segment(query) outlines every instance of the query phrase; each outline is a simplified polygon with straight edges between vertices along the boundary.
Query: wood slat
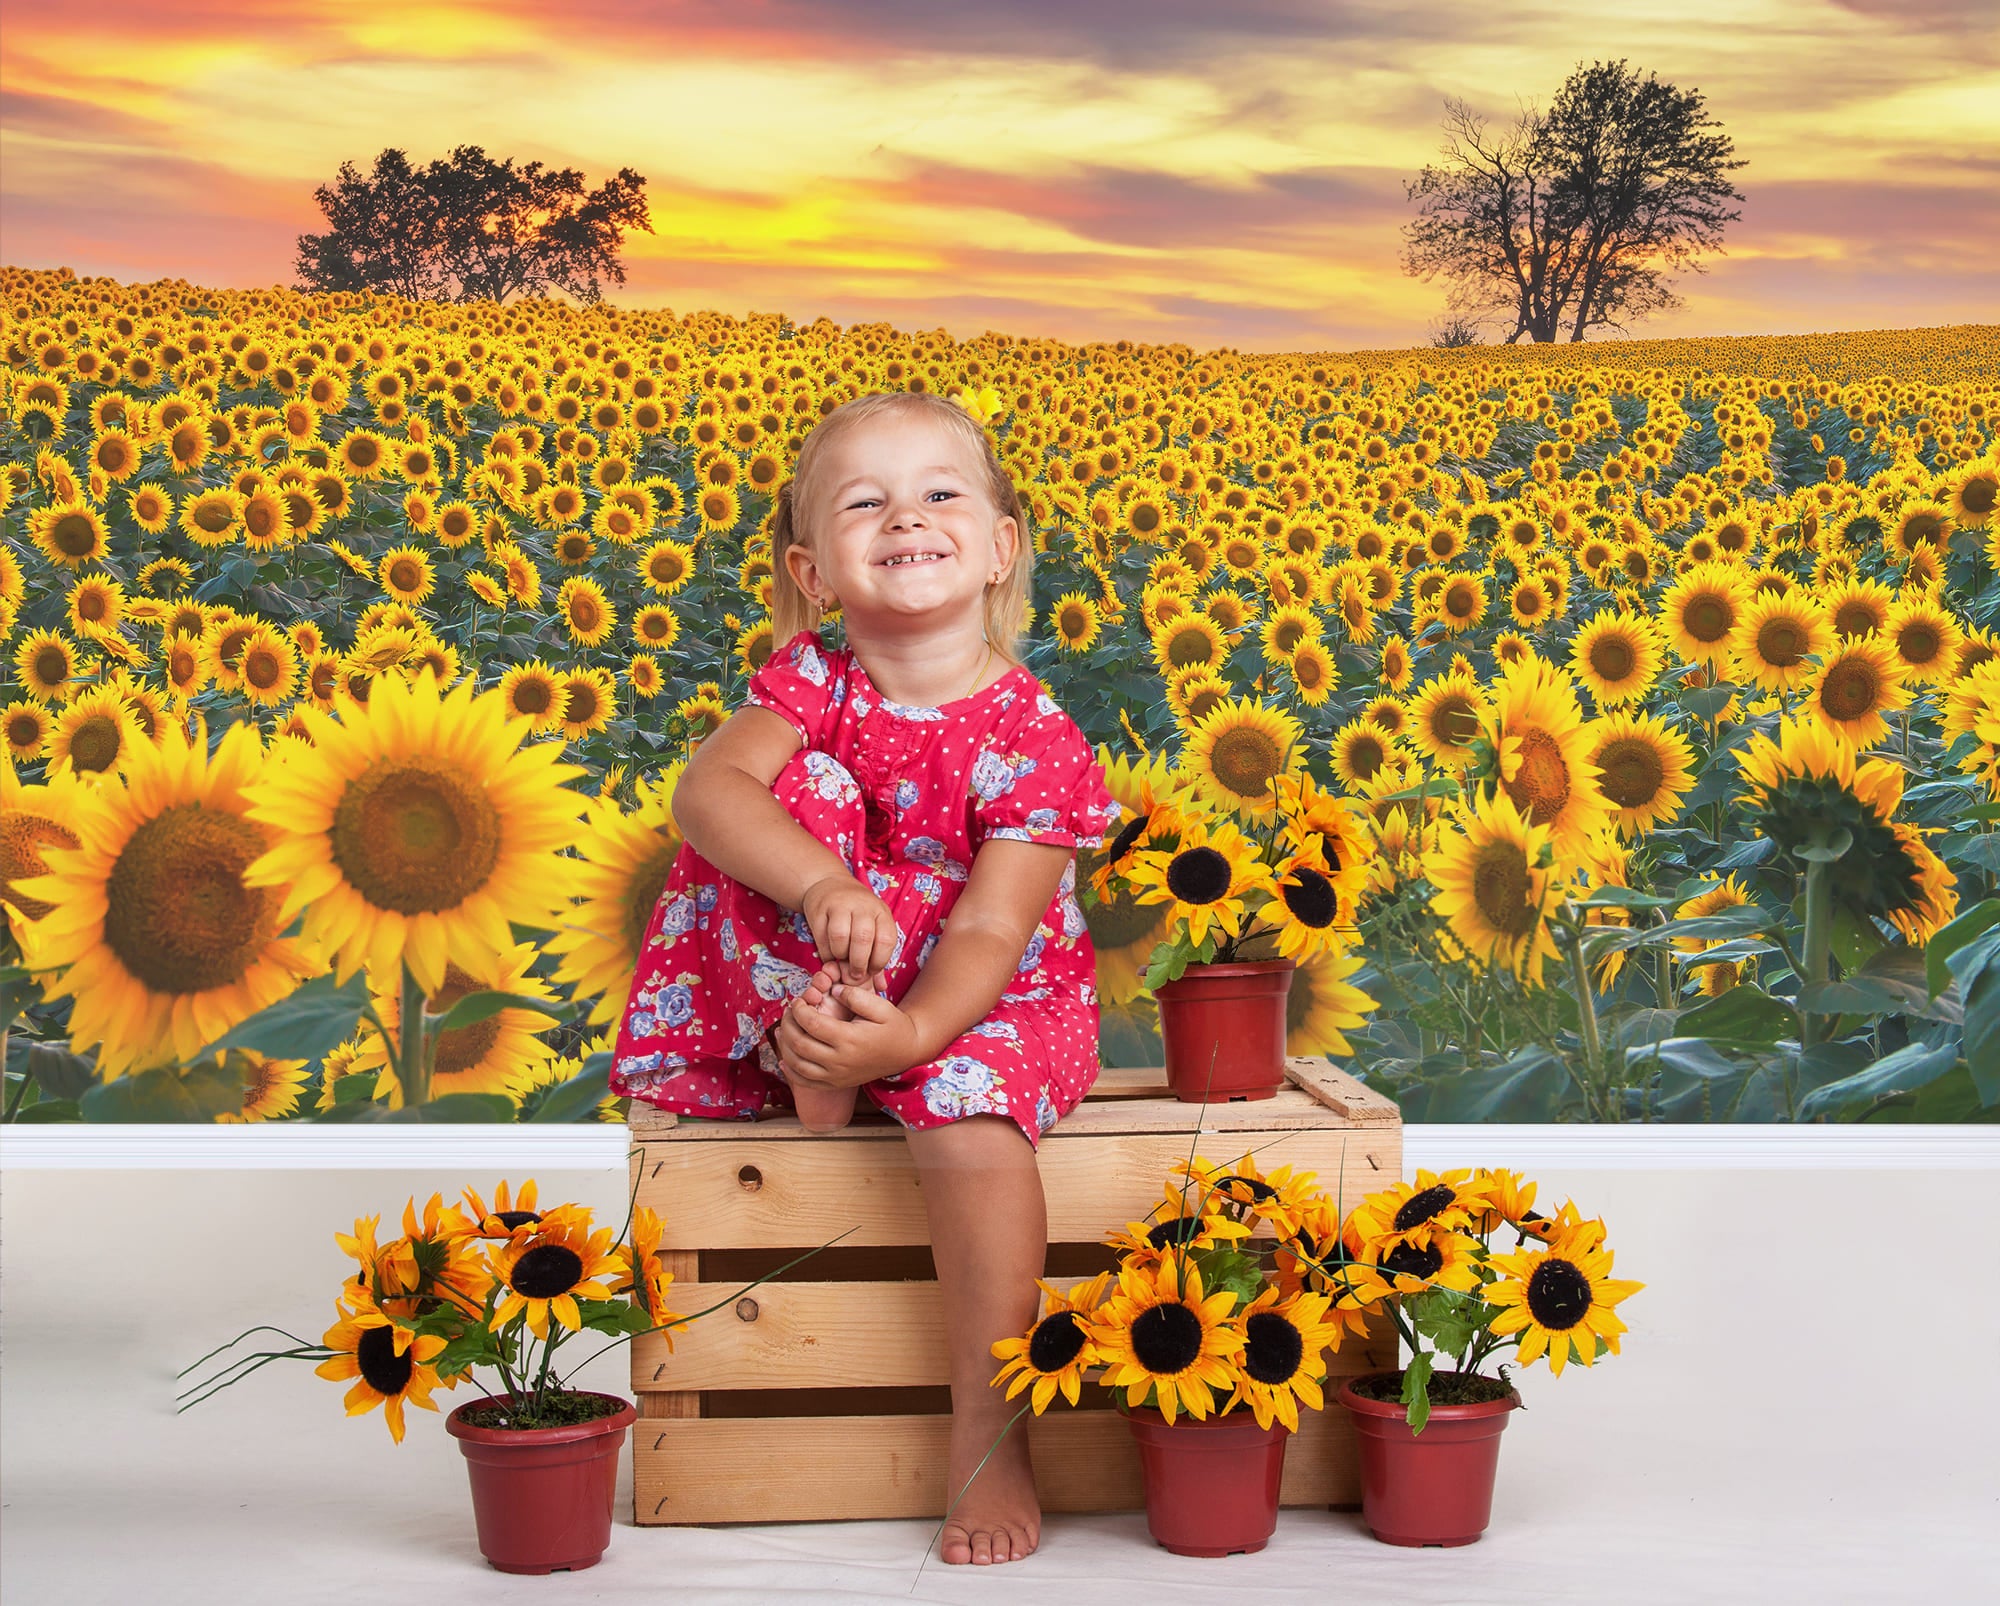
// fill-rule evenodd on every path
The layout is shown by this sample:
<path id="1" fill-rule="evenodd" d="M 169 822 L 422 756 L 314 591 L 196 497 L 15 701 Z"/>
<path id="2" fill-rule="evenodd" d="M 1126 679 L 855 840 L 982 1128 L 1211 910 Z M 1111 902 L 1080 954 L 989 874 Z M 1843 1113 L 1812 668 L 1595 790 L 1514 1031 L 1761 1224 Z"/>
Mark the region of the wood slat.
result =
<path id="1" fill-rule="evenodd" d="M 671 1354 L 662 1335 L 642 1335 L 632 1341 L 634 1387 L 638 1389 L 721 1390 L 947 1384 L 950 1380 L 941 1290 L 935 1282 L 785 1283 L 763 1284 L 674 1337 Z M 741 1284 L 674 1285 L 674 1309 L 699 1310 L 727 1299 Z M 1328 1360 L 1331 1369 L 1347 1376 L 1391 1364 L 1370 1356 L 1363 1341 L 1352 1337 Z M 1066 1290 L 1082 1279 L 1056 1277 L 1051 1283 Z"/>
<path id="2" fill-rule="evenodd" d="M 946 1507 L 945 1473 L 950 1418 L 944 1416 L 641 1421 L 634 1428 L 634 1514 L 640 1525 L 941 1517 Z M 1137 1452 L 1125 1421 L 1113 1410 L 1071 1411 L 1059 1405 L 1040 1418 L 1026 1418 L 1041 1504 L 1049 1512 L 1133 1511 L 1144 1507 Z M 1288 1442 L 1280 1502 L 1291 1507 L 1348 1504 L 1360 1499 L 1357 1465 L 1348 1413 L 1330 1401 L 1327 1411 L 1301 1413 L 1301 1431 Z"/>
<path id="3" fill-rule="evenodd" d="M 1062 1120 L 1050 1138 L 1124 1132 L 1281 1129 L 1324 1125 L 1330 1114 L 1351 1125 L 1399 1124 L 1398 1106 L 1321 1057 L 1296 1057 L 1286 1060 L 1287 1086 L 1269 1098 L 1209 1104 L 1183 1103 L 1170 1095 L 1162 1067 L 1104 1067 L 1083 1103 Z M 881 1115 L 864 1116 L 839 1134 L 810 1134 L 790 1114 L 772 1113 L 753 1121 L 681 1121 L 668 1113 L 636 1101 L 629 1108 L 628 1125 L 638 1141 L 671 1142 L 820 1139 L 885 1143 L 902 1138 L 901 1125 Z"/>
<path id="4" fill-rule="evenodd" d="M 631 1162 L 644 1170 L 637 1180 L 637 1203 L 653 1208 L 665 1220 L 666 1246 L 677 1249 L 806 1248 L 840 1237 L 842 1245 L 926 1243 L 927 1225 L 917 1175 L 906 1145 L 827 1137 L 811 1143 L 768 1143 L 752 1138 L 691 1144 L 651 1145 Z M 1191 1145 L 1202 1158 L 1228 1165 L 1249 1151 L 1265 1171 L 1282 1164 L 1317 1174 L 1321 1187 L 1351 1202 L 1396 1180 L 1401 1170 L 1401 1126 L 1321 1126 L 1220 1132 L 1194 1145 L 1184 1133 L 1132 1133 L 1110 1141 L 1090 1133 L 1054 1134 L 1041 1146 L 1040 1171 L 1048 1204 L 1050 1242 L 1094 1243 L 1126 1221 L 1143 1218 L 1160 1201 L 1172 1165 L 1187 1158 Z"/>

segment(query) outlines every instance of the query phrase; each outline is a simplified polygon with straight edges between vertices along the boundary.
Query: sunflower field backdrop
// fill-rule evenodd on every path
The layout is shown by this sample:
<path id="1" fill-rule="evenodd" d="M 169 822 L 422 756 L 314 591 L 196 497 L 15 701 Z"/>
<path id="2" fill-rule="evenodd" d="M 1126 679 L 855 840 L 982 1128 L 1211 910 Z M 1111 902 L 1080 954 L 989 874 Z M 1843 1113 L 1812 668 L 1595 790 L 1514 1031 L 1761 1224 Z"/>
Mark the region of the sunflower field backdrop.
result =
<path id="1" fill-rule="evenodd" d="M 1033 515 L 1035 579 L 1028 663 L 1096 744 L 1131 825 L 1080 869 L 1142 846 L 1153 803 L 1182 790 L 1255 818 L 1308 776 L 1351 912 L 1294 976 L 1290 1049 L 1334 1056 L 1422 1120 L 1991 1120 L 2000 1104 L 2000 456 L 2000 329 L 1985 326 L 1797 337 L 1291 356 L 936 332 L 543 303 L 446 305 L 0 270 L 0 700 L 6 1119 L 255 1120 L 333 1116 L 401 1096 L 372 1029 L 304 1059 L 214 1043 L 272 1004 L 394 1012 L 497 991 L 507 1007 L 463 1012 L 439 1042 L 433 1092 L 492 1094 L 518 1119 L 620 1118 L 601 1077 L 643 929 L 677 846 L 669 805 L 678 769 L 770 652 L 770 509 L 810 424 L 851 396 L 892 388 L 953 394 L 984 422 Z M 1109 1063 L 1159 1062 L 1145 969 L 1170 910 L 1113 896 L 1092 906 Z"/>

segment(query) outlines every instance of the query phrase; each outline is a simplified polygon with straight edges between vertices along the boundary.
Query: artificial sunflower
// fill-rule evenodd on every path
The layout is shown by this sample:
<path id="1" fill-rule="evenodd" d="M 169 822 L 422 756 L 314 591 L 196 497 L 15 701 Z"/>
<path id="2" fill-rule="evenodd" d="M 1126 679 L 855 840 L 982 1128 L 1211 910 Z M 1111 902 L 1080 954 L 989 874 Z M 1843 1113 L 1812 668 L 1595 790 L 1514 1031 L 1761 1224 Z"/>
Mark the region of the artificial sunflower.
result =
<path id="1" fill-rule="evenodd" d="M 325 969 L 313 938 L 286 939 L 277 891 L 250 884 L 246 871 L 274 838 L 250 811 L 262 761 L 262 746 L 253 724 L 233 724 L 210 756 L 204 731 L 193 743 L 175 726 L 167 727 L 159 744 L 137 743 L 124 767 L 125 784 L 77 791 L 68 801 L 77 846 L 39 845 L 48 872 L 15 879 L 13 891 L 52 906 L 35 923 L 43 963 L 67 967 L 46 986 L 47 997 L 74 996 L 69 1033 L 77 1050 L 96 1044 L 100 1069 L 109 1077 L 162 1062 L 184 1063 L 238 1022 L 292 992 L 300 981 Z"/>
<path id="2" fill-rule="evenodd" d="M 1025 1336 L 998 1341 L 990 1347 L 993 1357 L 1005 1363 L 990 1382 L 994 1387 L 1011 1377 L 1005 1398 L 1011 1399 L 1027 1388 L 1033 1413 L 1039 1416 L 1059 1391 L 1072 1405 L 1078 1404 L 1083 1374 L 1100 1360 L 1091 1337 L 1091 1321 L 1097 1314 L 1111 1276 L 1107 1270 L 1065 1292 L 1042 1280 L 1036 1280 L 1046 1296 L 1044 1313 Z"/>
<path id="3" fill-rule="evenodd" d="M 1341 948 L 1353 936 L 1353 926 L 1341 923 L 1341 895 L 1328 871 L 1317 842 L 1312 847 L 1296 851 L 1273 869 L 1275 894 L 1259 913 L 1261 919 L 1275 925 L 1277 956 L 1296 960 Z"/>
<path id="4" fill-rule="evenodd" d="M 673 1330 L 685 1330 L 687 1320 L 668 1308 L 666 1301 L 675 1274 L 666 1268 L 659 1251 L 665 1235 L 664 1221 L 650 1207 L 640 1206 L 634 1211 L 629 1245 L 619 1245 L 612 1251 L 620 1266 L 621 1275 L 612 1292 L 628 1294 L 636 1306 L 643 1310 L 671 1352 Z"/>
<path id="5" fill-rule="evenodd" d="M 394 1442 L 401 1443 L 405 1432 L 405 1404 L 435 1411 L 439 1409 L 429 1396 L 438 1387 L 454 1388 L 458 1379 L 441 1379 L 433 1364 L 449 1342 L 443 1335 L 418 1336 L 366 1302 L 355 1309 L 337 1301 L 337 1320 L 322 1337 L 324 1346 L 341 1352 L 315 1368 L 316 1375 L 335 1381 L 355 1380 L 344 1401 L 348 1416 L 364 1414 L 380 1403 Z"/>
<path id="6" fill-rule="evenodd" d="M 1247 1402 L 1259 1426 L 1268 1430 L 1275 1419 L 1292 1432 L 1298 1431 L 1298 1408 L 1301 1403 L 1316 1410 L 1324 1407 L 1325 1350 L 1338 1344 L 1343 1328 L 1325 1321 L 1330 1299 L 1326 1294 L 1298 1292 L 1282 1298 L 1278 1287 L 1266 1287 L 1243 1311 L 1237 1321 L 1244 1335 L 1244 1348 L 1237 1361 L 1239 1373 L 1234 1394 L 1222 1409 L 1226 1411 Z"/>
<path id="7" fill-rule="evenodd" d="M 1469 1232 L 1491 1205 L 1489 1184 L 1469 1167 L 1437 1173 L 1418 1167 L 1415 1182 L 1403 1181 L 1370 1195 L 1356 1205 L 1345 1226 L 1343 1240 L 1354 1254 L 1375 1257 L 1379 1252 L 1406 1243 L 1422 1241 L 1434 1232 Z"/>
<path id="8" fill-rule="evenodd" d="M 580 858 L 571 863 L 572 891 L 578 901 L 563 914 L 556 932 L 543 946 L 558 957 L 553 976 L 572 985 L 572 996 L 596 998 L 589 1021 L 604 1024 L 617 1019 L 628 996 L 645 931 L 683 841 L 672 814 L 672 799 L 683 765 L 676 763 L 656 778 L 641 780 L 636 787 L 636 805 L 629 813 L 621 810 L 615 798 L 601 794 L 586 805 L 583 824 L 574 841 Z"/>
<path id="9" fill-rule="evenodd" d="M 1226 1289 L 1205 1298 L 1199 1270 L 1180 1255 L 1166 1255 L 1155 1268 L 1127 1267 L 1120 1269 L 1117 1285 L 1090 1325 L 1089 1334 L 1106 1368 L 1103 1380 L 1107 1387 L 1125 1389 L 1128 1408 L 1144 1404 L 1149 1396 L 1170 1425 L 1182 1411 L 1204 1420 L 1215 1403 L 1215 1394 L 1232 1388 L 1245 1338 L 1227 1322 L 1238 1296 Z"/>
<path id="10" fill-rule="evenodd" d="M 1215 804 L 1258 818 L 1269 818 L 1275 806 L 1274 779 L 1288 770 L 1304 738 L 1301 724 L 1288 713 L 1253 700 L 1240 698 L 1228 701 L 1197 722 L 1184 750 L 1183 764 L 1198 776 L 1203 789 Z"/>
<path id="11" fill-rule="evenodd" d="M 1682 735 L 1656 716 L 1621 712 L 1605 716 L 1585 727 L 1587 760 L 1599 770 L 1598 787 L 1615 811 L 1615 825 L 1622 836 L 1642 835 L 1678 814 L 1682 796 L 1693 786 L 1693 751 Z"/>
<path id="12" fill-rule="evenodd" d="M 1550 827 L 1533 824 L 1504 793 L 1460 808 L 1460 829 L 1444 833 L 1437 847 L 1423 857 L 1424 872 L 1436 889 L 1431 906 L 1448 921 L 1451 938 L 1479 965 L 1507 970 L 1539 988 L 1543 960 L 1558 954 L 1547 927 L 1547 915 L 1556 891 Z"/>
<path id="13" fill-rule="evenodd" d="M 1501 1274 L 1499 1280 L 1486 1286 L 1481 1298 L 1501 1310 L 1489 1329 L 1497 1335 L 1519 1334 L 1518 1358 L 1524 1366 L 1546 1355 L 1551 1372 L 1558 1376 L 1571 1356 L 1588 1366 L 1598 1357 L 1600 1342 L 1614 1354 L 1625 1325 L 1612 1308 L 1646 1285 L 1609 1277 L 1613 1253 L 1603 1248 L 1591 1225 L 1556 1234 L 1543 1249 L 1526 1249 L 1492 1255 L 1488 1263 Z"/>
<path id="14" fill-rule="evenodd" d="M 563 907 L 566 885 L 560 851 L 569 844 L 581 799 L 561 784 L 583 770 L 557 761 L 557 744 L 520 745 L 526 726 L 509 722 L 497 691 L 474 696 L 470 680 L 442 693 L 432 676 L 377 681 L 367 703 L 335 717 L 312 707 L 298 709 L 313 741 L 293 747 L 258 783 L 249 816 L 272 828 L 276 844 L 245 871 L 246 885 L 284 887 L 281 923 L 304 909 L 307 938 L 332 947 L 338 982 L 364 964 L 384 978 L 406 962 L 428 994 L 442 989 L 448 959 L 475 974 L 514 946 L 509 921 L 538 926 Z"/>
<path id="15" fill-rule="evenodd" d="M 1185 923 L 1189 942 L 1199 948 L 1212 930 L 1233 938 L 1240 934 L 1245 894 L 1254 889 L 1271 890 L 1270 870 L 1260 860 L 1255 842 L 1246 839 L 1232 821 L 1187 821 L 1175 849 L 1136 852 L 1126 875 L 1138 904 L 1167 903 L 1169 929 Z"/>
<path id="16" fill-rule="evenodd" d="M 497 1330 L 519 1315 L 538 1339 L 547 1340 L 550 1316 L 573 1333 L 582 1330 L 578 1298 L 609 1299 L 615 1290 L 604 1278 L 616 1279 L 622 1268 L 613 1246 L 614 1230 L 608 1227 L 592 1230 L 590 1213 L 580 1206 L 556 1206 L 513 1232 L 506 1246 L 494 1253 L 493 1272 L 503 1291 L 488 1325 Z"/>

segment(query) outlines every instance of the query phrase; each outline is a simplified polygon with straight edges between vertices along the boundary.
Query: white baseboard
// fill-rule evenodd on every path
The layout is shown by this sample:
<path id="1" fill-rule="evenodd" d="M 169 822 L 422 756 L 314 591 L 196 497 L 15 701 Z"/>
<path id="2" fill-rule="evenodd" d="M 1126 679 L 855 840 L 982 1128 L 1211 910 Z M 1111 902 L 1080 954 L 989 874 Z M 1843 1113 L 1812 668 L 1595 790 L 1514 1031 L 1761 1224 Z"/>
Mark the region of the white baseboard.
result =
<path id="1" fill-rule="evenodd" d="M 0 1169 L 228 1170 L 233 1169 L 403 1169 L 462 1166 L 581 1171 L 623 1169 L 628 1133 L 611 1124 L 363 1128 L 278 1123 L 218 1126 L 67 1124 L 0 1128 Z M 1409 1125 L 1404 1134 L 1405 1171 L 1485 1165 L 1535 1172 L 1550 1170 L 1652 1171 L 1834 1169 L 1919 1171 L 2000 1169 L 2000 1126 L 1623 1126 L 1495 1125 Z"/>

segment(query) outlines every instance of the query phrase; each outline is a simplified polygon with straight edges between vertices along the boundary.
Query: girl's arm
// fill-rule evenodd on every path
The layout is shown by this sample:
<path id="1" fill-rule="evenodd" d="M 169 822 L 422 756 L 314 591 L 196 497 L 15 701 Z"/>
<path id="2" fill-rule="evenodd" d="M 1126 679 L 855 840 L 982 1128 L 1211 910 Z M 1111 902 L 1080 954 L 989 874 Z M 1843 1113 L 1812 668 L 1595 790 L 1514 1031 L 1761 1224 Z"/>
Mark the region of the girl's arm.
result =
<path id="1" fill-rule="evenodd" d="M 953 1040 L 989 1015 L 1012 979 L 1040 920 L 1055 895 L 1073 847 L 994 838 L 979 848 L 967 885 L 951 909 L 937 943 L 898 1005 L 866 988 L 843 987 L 839 994 L 856 1018 L 837 1022 L 820 1009 L 803 1007 L 814 995 L 809 991 L 778 1025 L 777 1047 L 791 1075 L 820 1087 L 854 1087 L 935 1060 Z"/>
<path id="2" fill-rule="evenodd" d="M 738 709 L 694 751 L 677 784 L 671 807 L 676 826 L 697 853 L 723 873 L 789 909 L 802 909 L 806 888 L 830 876 L 853 880 L 843 861 L 802 826 L 774 796 L 772 785 L 802 744 L 800 734 L 781 714 L 750 704 Z"/>

